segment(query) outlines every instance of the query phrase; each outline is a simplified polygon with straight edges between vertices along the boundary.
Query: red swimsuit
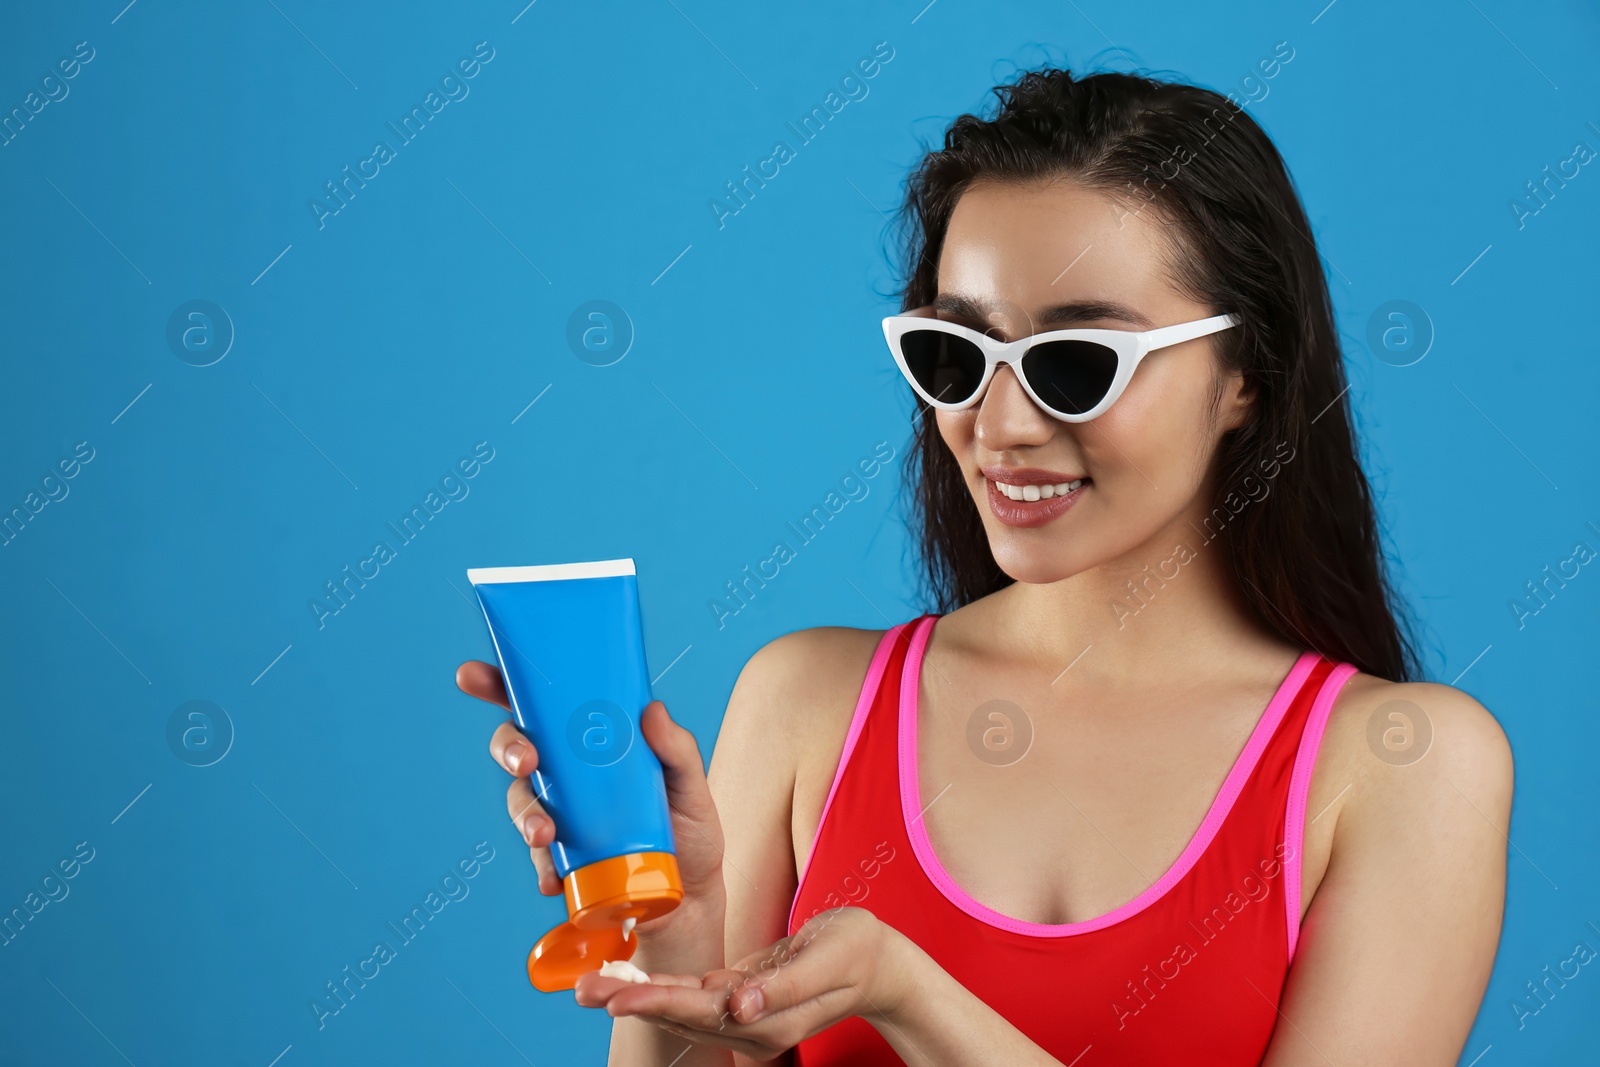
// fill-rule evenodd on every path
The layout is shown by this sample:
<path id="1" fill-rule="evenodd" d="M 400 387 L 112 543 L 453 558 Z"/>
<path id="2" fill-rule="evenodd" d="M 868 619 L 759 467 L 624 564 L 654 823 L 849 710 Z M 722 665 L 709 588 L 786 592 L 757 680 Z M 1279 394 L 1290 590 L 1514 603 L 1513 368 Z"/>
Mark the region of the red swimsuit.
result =
<path id="1" fill-rule="evenodd" d="M 1311 770 L 1333 700 L 1355 668 L 1308 652 L 1299 657 L 1259 720 L 1198 830 L 1173 866 L 1135 899 L 1098 918 L 1066 924 L 1037 924 L 1006 917 L 968 896 L 946 873 L 928 841 L 917 774 L 917 698 L 922 656 L 937 616 L 925 615 L 887 631 L 868 670 L 810 858 L 789 915 L 790 935 L 820 910 L 859 904 L 918 944 L 944 969 L 1062 1064 L 1084 1067 L 1119 1064 L 1257 1065 L 1265 1054 L 1300 928 L 1301 854 Z M 853 1017 L 797 1045 L 796 1063 L 803 1066 L 896 1064 L 900 1059 L 868 1023 Z"/>

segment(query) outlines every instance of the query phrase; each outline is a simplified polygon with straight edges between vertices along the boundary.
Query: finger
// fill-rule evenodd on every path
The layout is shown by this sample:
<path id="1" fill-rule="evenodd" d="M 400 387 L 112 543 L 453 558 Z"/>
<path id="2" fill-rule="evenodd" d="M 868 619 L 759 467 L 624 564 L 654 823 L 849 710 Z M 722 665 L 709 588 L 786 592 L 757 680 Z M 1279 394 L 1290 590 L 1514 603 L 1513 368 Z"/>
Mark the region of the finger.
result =
<path id="1" fill-rule="evenodd" d="M 543 896 L 560 896 L 564 894 L 564 888 L 561 878 L 555 869 L 550 850 L 546 847 L 530 847 L 530 859 L 536 870 L 539 890 Z"/>
<path id="2" fill-rule="evenodd" d="M 742 1023 L 737 1020 L 730 1003 L 728 1023 L 722 1033 L 766 1050 L 769 1058 L 773 1050 L 789 1049 L 844 1019 L 861 1014 L 861 998 L 856 990 L 848 988 L 829 989 L 784 1011 L 764 1016 L 752 1023 Z"/>
<path id="3" fill-rule="evenodd" d="M 829 951 L 814 951 L 801 966 L 795 937 L 774 944 L 769 952 L 751 957 L 755 962 L 730 970 L 706 975 L 708 983 L 715 977 L 726 984 L 732 984 L 725 1017 L 719 1024 L 717 1038 L 744 1042 L 766 1053 L 755 1058 L 768 1058 L 774 1050 L 786 1049 L 859 1011 L 861 994 L 848 977 L 840 978 L 848 960 L 832 945 Z"/>
<path id="4" fill-rule="evenodd" d="M 518 730 L 514 722 L 508 721 L 501 724 L 492 734 L 489 748 L 491 755 L 508 773 L 517 778 L 526 778 L 538 767 L 537 752 L 531 741 Z"/>
<path id="5" fill-rule="evenodd" d="M 831 991 L 849 985 L 857 947 L 848 935 L 847 919 L 840 923 L 839 936 L 821 938 L 822 932 L 843 915 L 843 909 L 822 913 L 812 918 L 794 935 L 740 960 L 732 969 L 744 978 L 730 996 L 730 1013 L 741 1023 L 748 1024 L 760 1019 L 770 1019 L 778 1014 L 813 1001 Z"/>
<path id="6" fill-rule="evenodd" d="M 698 744 L 693 734 L 672 719 L 661 701 L 653 699 L 641 713 L 641 733 L 662 764 L 665 789 L 672 807 L 692 821 L 711 823 L 716 820 L 716 811 L 709 788 Z"/>
<path id="7" fill-rule="evenodd" d="M 650 973 L 649 976 L 651 984 L 673 986 L 698 989 L 703 987 L 703 981 L 701 976 L 693 975 L 662 973 Z"/>
<path id="8" fill-rule="evenodd" d="M 603 1007 L 610 998 L 620 991 L 641 983 L 601 975 L 597 972 L 589 972 L 579 977 L 574 988 L 575 998 L 581 1007 Z M 700 976 L 662 973 L 649 974 L 650 984 L 697 989 L 703 987 Z"/>
<path id="9" fill-rule="evenodd" d="M 480 661 L 467 661 L 460 665 L 456 673 L 456 685 L 464 692 L 479 699 L 496 704 L 509 712 L 510 708 L 500 670 L 493 665 Z"/>
<path id="10" fill-rule="evenodd" d="M 545 849 L 550 845 L 556 833 L 553 821 L 538 799 L 533 795 L 528 779 L 519 778 L 512 781 L 507 792 L 507 809 L 511 820 L 530 847 Z"/>
<path id="11" fill-rule="evenodd" d="M 777 1017 L 768 1017 L 753 1025 L 741 1025 L 728 1006 L 728 994 L 745 976 L 725 970 L 708 973 L 703 980 L 704 989 L 680 988 L 657 991 L 660 987 L 639 985 L 609 993 L 605 1006 L 611 1017 L 629 1016 L 641 1019 L 696 1044 L 727 1048 L 757 1060 L 766 1060 L 838 1020 L 841 1003 L 848 1003 L 837 991 L 801 1005 Z"/>
<path id="12" fill-rule="evenodd" d="M 538 765 L 537 750 L 510 721 L 501 724 L 491 736 L 490 751 L 495 761 L 514 777 L 507 794 L 508 813 L 529 847 L 530 859 L 536 871 L 541 895 L 554 896 L 563 894 L 563 887 L 548 847 L 555 837 L 554 823 L 534 796 L 527 778 Z M 465 693 L 510 710 L 501 672 L 496 666 L 480 661 L 467 661 L 458 667 L 456 678 L 458 687 Z"/>
<path id="13" fill-rule="evenodd" d="M 507 791 L 507 807 L 509 816 L 529 847 L 530 859 L 536 870 L 540 892 L 547 896 L 561 895 L 564 891 L 561 879 L 555 868 L 549 847 L 556 835 L 553 821 L 534 795 L 527 779 L 519 778 L 512 781 Z"/>
<path id="14" fill-rule="evenodd" d="M 729 984 L 714 985 L 710 974 L 703 981 L 699 979 L 683 985 L 629 983 L 630 988 L 615 991 L 607 998 L 606 1011 L 613 1017 L 628 1015 L 644 1015 L 695 1031 L 716 1032 L 734 1023 L 727 1009 Z"/>

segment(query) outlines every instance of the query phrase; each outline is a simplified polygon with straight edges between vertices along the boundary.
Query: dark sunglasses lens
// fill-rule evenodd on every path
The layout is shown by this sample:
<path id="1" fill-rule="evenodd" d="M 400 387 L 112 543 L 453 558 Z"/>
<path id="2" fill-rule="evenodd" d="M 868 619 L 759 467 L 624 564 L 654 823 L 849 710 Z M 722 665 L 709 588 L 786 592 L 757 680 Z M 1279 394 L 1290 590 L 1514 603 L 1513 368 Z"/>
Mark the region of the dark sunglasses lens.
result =
<path id="1" fill-rule="evenodd" d="M 985 359 L 977 345 L 971 341 L 942 331 L 920 329 L 907 332 L 900 337 L 901 354 L 917 385 L 929 395 L 944 403 L 959 403 L 973 396 L 982 380 L 985 368 Z"/>
<path id="2" fill-rule="evenodd" d="M 1044 342 L 1030 349 L 1021 362 L 1023 373 L 1036 394 L 1050 407 L 1063 414 L 1078 415 L 1090 410 L 1106 396 L 1114 380 L 1118 364 L 1118 355 L 1112 348 L 1091 341 L 1059 340 Z"/>

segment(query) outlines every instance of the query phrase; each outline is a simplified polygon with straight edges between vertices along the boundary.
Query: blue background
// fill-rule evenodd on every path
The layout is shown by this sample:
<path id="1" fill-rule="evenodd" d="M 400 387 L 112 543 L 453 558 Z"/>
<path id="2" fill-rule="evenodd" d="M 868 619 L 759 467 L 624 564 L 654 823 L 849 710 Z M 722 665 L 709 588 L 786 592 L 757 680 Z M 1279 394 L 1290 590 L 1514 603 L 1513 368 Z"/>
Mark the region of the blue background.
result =
<path id="1" fill-rule="evenodd" d="M 527 986 L 523 958 L 562 905 L 540 896 L 485 745 L 499 715 L 454 690 L 455 664 L 492 653 L 462 572 L 482 566 L 635 556 L 655 689 L 709 750 L 738 668 L 766 640 L 805 625 L 889 626 L 919 612 L 894 465 L 720 629 L 709 604 L 882 440 L 903 453 L 912 409 L 876 325 L 894 306 L 887 220 L 920 147 L 1019 68 L 1047 61 L 1173 71 L 1248 99 L 1297 178 L 1329 269 L 1362 434 L 1405 591 L 1424 621 L 1429 677 L 1460 683 L 1500 717 L 1519 757 L 1505 931 L 1492 984 L 1462 1063 L 1575 1062 L 1600 1044 L 1600 977 L 1587 968 L 1519 1030 L 1510 1001 L 1582 940 L 1600 948 L 1594 777 L 1600 734 L 1592 672 L 1600 572 L 1588 566 L 1521 628 L 1508 603 L 1581 540 L 1600 549 L 1593 310 L 1600 169 L 1590 163 L 1520 228 L 1509 202 L 1581 142 L 1600 150 L 1596 14 L 1578 3 L 1284 4 L 938 3 L 766 5 L 667 2 L 390 4 L 336 10 L 299 0 L 97 2 L 11 10 L 0 33 L 0 109 L 11 110 L 82 40 L 95 56 L 0 154 L 5 236 L 0 297 L 0 506 L 9 513 L 82 440 L 95 456 L 0 554 L 5 626 L 0 644 L 0 910 L 15 908 L 81 840 L 95 856 L 0 954 L 0 1045 L 5 1063 L 116 1063 L 601 1062 L 607 1020 Z M 321 1031 L 309 1004 L 483 840 L 495 858 Z M 307 604 L 485 440 L 494 460 L 321 629 Z M 308 205 L 483 40 L 495 51 L 467 88 L 321 228 Z M 882 42 L 895 53 L 856 99 L 720 229 L 709 205 Z M 236 334 L 225 359 L 196 368 L 167 343 L 168 317 L 193 299 L 221 305 Z M 591 299 L 618 304 L 634 337 L 620 362 L 578 358 L 567 339 L 569 317 Z M 167 739 L 175 709 L 197 699 L 222 707 L 195 746 L 234 735 L 221 761 L 196 768 Z M 1371 351 L 1368 322 L 1389 300 L 1413 301 L 1425 359 Z M 1270 81 L 1244 82 L 1280 40 L 1295 53 Z"/>

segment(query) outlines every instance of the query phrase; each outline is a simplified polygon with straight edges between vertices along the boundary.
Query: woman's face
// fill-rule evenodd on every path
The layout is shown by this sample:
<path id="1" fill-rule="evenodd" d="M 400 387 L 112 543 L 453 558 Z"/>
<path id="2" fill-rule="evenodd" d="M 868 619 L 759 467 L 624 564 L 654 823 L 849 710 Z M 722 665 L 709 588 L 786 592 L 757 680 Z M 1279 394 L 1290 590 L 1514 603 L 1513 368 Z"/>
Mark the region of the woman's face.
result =
<path id="1" fill-rule="evenodd" d="M 1245 421 L 1248 410 L 1238 375 L 1223 372 L 1212 345 L 1231 336 L 1226 332 L 1151 352 L 1142 360 L 1125 391 L 1105 413 L 1086 423 L 1062 423 L 1034 405 L 1008 364 L 999 367 L 979 404 L 967 410 L 935 413 L 940 434 L 958 463 L 982 517 L 994 557 L 1005 573 L 1024 583 L 1050 583 L 1129 555 L 1135 567 L 1153 550 L 1169 555 L 1180 540 L 1192 539 L 1211 503 L 1208 473 L 1220 436 Z M 958 200 L 939 258 L 935 315 L 1008 340 L 1068 327 L 1146 330 L 1212 316 L 1220 311 L 1185 298 L 1170 281 L 1164 263 L 1163 224 L 1151 208 L 1139 214 L 1102 192 L 1067 182 L 1018 186 L 977 183 Z M 1065 499 L 1014 502 L 994 485 L 1010 474 L 1014 484 L 1085 482 Z"/>

